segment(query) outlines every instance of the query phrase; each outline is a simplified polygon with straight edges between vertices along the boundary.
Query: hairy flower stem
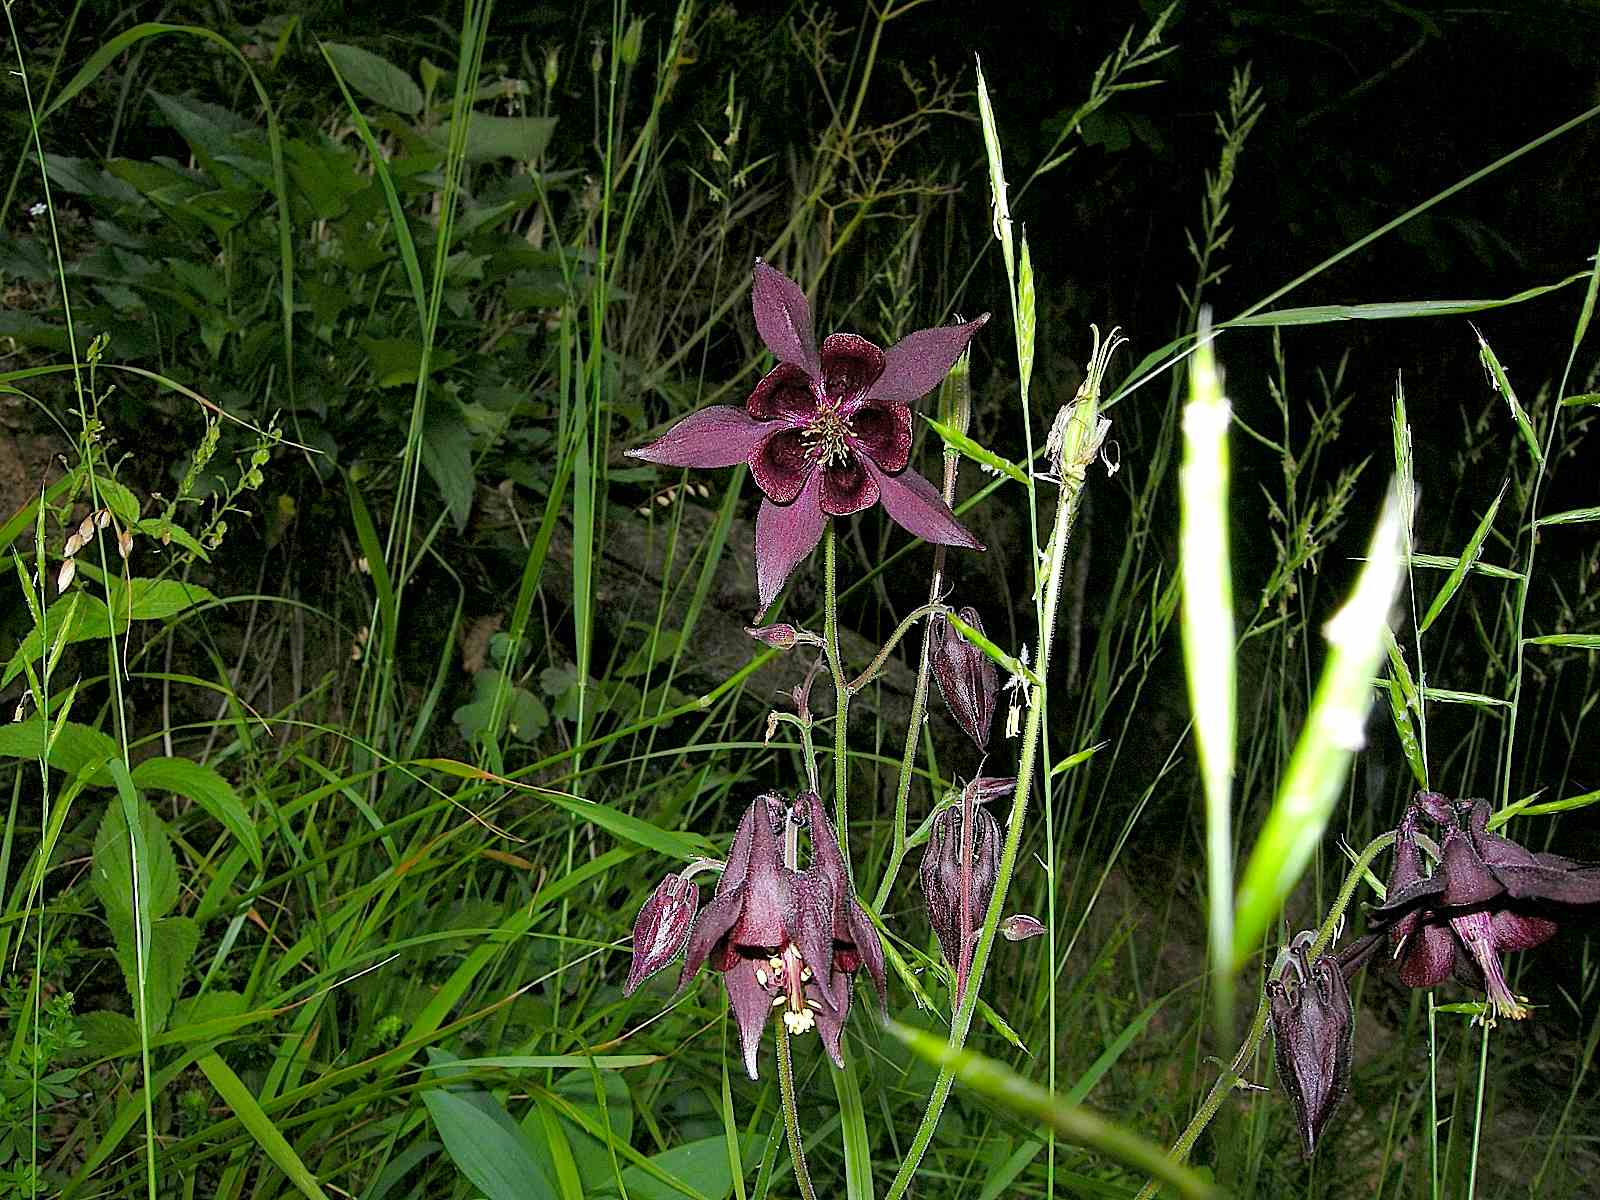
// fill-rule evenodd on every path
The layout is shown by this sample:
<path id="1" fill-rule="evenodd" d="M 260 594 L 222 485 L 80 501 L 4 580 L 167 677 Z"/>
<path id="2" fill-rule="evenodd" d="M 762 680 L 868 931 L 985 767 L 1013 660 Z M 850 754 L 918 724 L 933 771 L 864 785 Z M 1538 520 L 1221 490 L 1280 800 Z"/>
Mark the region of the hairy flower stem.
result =
<path id="1" fill-rule="evenodd" d="M 1098 382 L 1085 387 L 1073 407 L 1063 438 L 1059 495 L 1049 550 L 1036 673 L 1041 682 L 1048 676 L 1068 540 L 1079 508 L 1088 465 L 1093 461 L 1099 445 Z M 981 991 L 982 981 L 1021 845 L 1033 772 L 1042 728 L 1043 703 L 1037 701 L 1029 706 L 1022 742 L 1013 801 L 993 894 L 973 953 L 967 985 L 952 1015 L 949 1045 L 956 1051 L 964 1046 Z M 954 1069 L 946 1067 L 939 1075 L 919 1126 L 885 1200 L 898 1200 L 906 1194 L 935 1131 L 953 1083 Z"/>
<path id="2" fill-rule="evenodd" d="M 826 522 L 824 537 L 824 594 L 825 612 L 824 647 L 835 688 L 836 699 L 833 760 L 835 800 L 834 819 L 841 853 L 847 873 L 853 881 L 849 842 L 847 784 L 847 725 L 851 692 L 844 674 L 840 652 L 836 575 L 836 540 L 833 522 Z"/>
<path id="3" fill-rule="evenodd" d="M 878 674 L 894 648 L 920 620 L 935 614 L 947 614 L 951 611 L 948 606 L 935 601 L 930 602 L 914 610 L 899 624 L 863 672 L 847 685 L 852 696 L 860 693 Z"/>
<path id="4" fill-rule="evenodd" d="M 1246 1037 L 1235 1056 L 1218 1078 L 1193 1118 L 1167 1154 L 1170 1161 L 1180 1163 L 1186 1159 L 1194 1144 L 1243 1077 L 1245 1067 L 1257 1053 L 1268 1027 L 1269 1005 L 1264 991 Z M 1313 961 L 1331 945 L 1336 931 L 1359 883 L 1376 856 L 1395 842 L 1395 833 L 1391 831 L 1380 835 L 1367 845 L 1347 876 L 1346 880 L 1307 954 L 1307 961 Z M 1151 1178 L 1136 1196 L 1135 1200 L 1153 1200 L 1161 1185 Z"/>
<path id="5" fill-rule="evenodd" d="M 794 1175 L 802 1200 L 817 1200 L 805 1158 L 797 1106 L 788 1033 L 783 1022 L 774 1022 L 777 1041 L 779 1087 L 787 1140 L 789 1145 Z"/>
<path id="6" fill-rule="evenodd" d="M 913 768 L 922 731 L 928 696 L 931 671 L 932 643 L 929 624 L 925 622 L 917 675 L 906 731 L 897 787 L 891 855 L 874 898 L 873 909 L 882 912 L 908 851 L 908 802 Z M 925 615 L 931 615 L 940 600 L 944 585 L 944 570 L 947 547 L 937 544 L 934 553 L 934 560 Z M 959 465 L 959 455 L 948 451 L 944 458 L 943 497 L 947 505 L 953 506 Z"/>

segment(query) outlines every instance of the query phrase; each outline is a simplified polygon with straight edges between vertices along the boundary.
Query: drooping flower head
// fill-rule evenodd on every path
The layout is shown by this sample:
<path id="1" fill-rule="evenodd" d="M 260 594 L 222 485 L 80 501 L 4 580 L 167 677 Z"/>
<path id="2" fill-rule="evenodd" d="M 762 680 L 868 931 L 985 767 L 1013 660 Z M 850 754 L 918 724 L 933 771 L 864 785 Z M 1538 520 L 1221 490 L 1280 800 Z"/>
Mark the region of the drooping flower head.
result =
<path id="1" fill-rule="evenodd" d="M 1014 781 L 980 778 L 965 786 L 961 803 L 947 806 L 934 817 L 919 873 L 928 917 L 944 957 L 954 973 L 956 1002 L 960 1001 L 969 975 L 975 936 L 982 924 L 996 884 L 1001 837 L 997 821 L 982 804 L 982 800 L 1005 795 Z"/>
<path id="2" fill-rule="evenodd" d="M 1537 947 L 1555 934 L 1558 918 L 1575 906 L 1600 903 L 1600 864 L 1585 863 L 1552 854 L 1531 852 L 1510 839 L 1488 832 L 1489 805 L 1483 800 L 1454 801 L 1438 792 L 1422 791 L 1408 808 L 1399 826 L 1385 903 L 1374 910 L 1374 919 L 1386 925 L 1401 980 L 1410 987 L 1433 987 L 1453 973 L 1461 982 L 1486 992 L 1496 1016 L 1522 1020 L 1530 1010 L 1507 986 L 1500 959 L 1501 953 Z M 1418 842 L 1420 818 L 1424 815 L 1444 830 L 1438 865 L 1428 874 Z"/>
<path id="3" fill-rule="evenodd" d="M 851 515 L 881 502 L 891 518 L 917 537 L 931 542 L 982 549 L 976 539 L 958 522 L 936 488 L 908 465 L 912 440 L 911 404 L 936 387 L 987 318 L 914 332 L 886 351 L 856 334 L 834 333 L 817 346 L 808 302 L 797 283 L 757 259 L 751 300 L 758 332 L 778 363 L 758 383 L 743 407 L 712 406 L 690 414 L 649 445 L 627 452 L 646 461 L 672 466 L 721 467 L 747 462 L 764 497 L 756 523 L 756 554 L 759 598 L 765 610 L 796 565 L 818 544 L 827 517 Z"/>
<path id="4" fill-rule="evenodd" d="M 1317 935 L 1311 930 L 1297 934 L 1280 958 L 1266 985 L 1278 1076 L 1293 1105 L 1305 1155 L 1310 1158 L 1331 1115 L 1349 1088 L 1354 1016 L 1345 974 L 1337 957 L 1327 952 L 1308 962 L 1308 952 Z"/>

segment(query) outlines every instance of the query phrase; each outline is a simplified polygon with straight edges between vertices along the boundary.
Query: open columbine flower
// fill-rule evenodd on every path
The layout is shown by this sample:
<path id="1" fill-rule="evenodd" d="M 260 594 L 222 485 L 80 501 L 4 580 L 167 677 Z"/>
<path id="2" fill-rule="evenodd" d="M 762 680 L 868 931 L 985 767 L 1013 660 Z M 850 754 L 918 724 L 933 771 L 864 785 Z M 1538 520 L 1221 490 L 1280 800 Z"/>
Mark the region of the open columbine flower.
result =
<path id="1" fill-rule="evenodd" d="M 820 542 L 826 517 L 851 515 L 881 502 L 891 518 L 911 533 L 930 542 L 981 549 L 981 544 L 958 522 L 935 486 L 908 466 L 912 437 L 910 405 L 938 385 L 987 318 L 914 332 L 886 351 L 856 334 L 834 333 L 817 348 L 809 305 L 800 287 L 780 272 L 757 259 L 751 301 L 759 334 L 779 363 L 761 379 L 743 407 L 711 406 L 686 416 L 653 443 L 627 452 L 646 461 L 672 466 L 721 467 L 747 462 L 764 496 L 755 528 L 758 589 L 763 610 L 770 604 L 793 569 Z"/>
<path id="2" fill-rule="evenodd" d="M 780 1007 L 787 1029 L 796 1035 L 816 1027 L 820 1016 L 841 1021 L 840 1003 L 834 989 L 836 896 L 823 871 L 799 872 L 783 864 L 777 830 L 786 829 L 789 809 L 778 796 L 769 794 L 758 797 L 747 809 L 736 832 L 729 859 L 713 897 L 702 910 L 688 940 L 680 988 L 708 961 L 721 973 L 739 1028 L 747 1074 L 757 1079 L 757 1050 L 770 1013 Z"/>
<path id="3" fill-rule="evenodd" d="M 1509 839 L 1487 831 L 1490 809 L 1486 801 L 1453 801 L 1439 793 L 1423 791 L 1407 809 L 1399 827 L 1385 904 L 1374 910 L 1374 917 L 1387 925 L 1402 982 L 1412 987 L 1435 987 L 1454 971 L 1458 980 L 1486 991 L 1496 1016 L 1522 1020 L 1530 1010 L 1510 990 L 1501 968 L 1500 953 L 1537 947 L 1556 933 L 1558 917 L 1571 906 L 1600 903 L 1600 866 L 1552 854 L 1531 852 Z M 1430 874 L 1426 873 L 1416 830 L 1423 814 L 1444 829 L 1440 861 Z"/>

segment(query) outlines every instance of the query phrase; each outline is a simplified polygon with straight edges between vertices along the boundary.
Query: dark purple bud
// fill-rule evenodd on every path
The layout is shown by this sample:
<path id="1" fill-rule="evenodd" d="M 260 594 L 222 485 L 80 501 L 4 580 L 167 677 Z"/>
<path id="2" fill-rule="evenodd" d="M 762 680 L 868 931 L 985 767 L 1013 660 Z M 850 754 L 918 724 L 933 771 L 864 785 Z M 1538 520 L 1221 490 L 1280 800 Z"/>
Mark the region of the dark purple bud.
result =
<path id="1" fill-rule="evenodd" d="M 1293 1105 L 1305 1155 L 1310 1158 L 1333 1112 L 1349 1088 L 1354 1013 L 1345 978 L 1337 958 L 1327 953 L 1308 963 L 1307 952 L 1316 935 L 1308 931 L 1296 936 L 1266 988 L 1279 1078 Z"/>
<path id="2" fill-rule="evenodd" d="M 929 631 L 933 646 L 931 662 L 938 686 L 953 716 L 981 751 L 987 746 L 995 708 L 999 684 L 997 667 L 987 655 L 960 636 L 952 624 L 941 615 L 934 618 Z M 982 622 L 975 609 L 968 607 L 960 610 L 959 619 L 980 633 L 984 632 Z"/>
<path id="3" fill-rule="evenodd" d="M 987 810 L 968 803 L 944 809 L 935 817 L 920 868 L 920 876 L 929 919 L 944 956 L 955 972 L 957 1001 L 963 991 L 970 965 L 973 936 L 981 926 L 996 883 L 1000 837 L 998 825 Z"/>
<path id="4" fill-rule="evenodd" d="M 669 965 L 678 955 L 687 940 L 699 906 L 698 885 L 678 874 L 669 874 L 659 885 L 640 909 L 634 928 L 632 964 L 623 994 L 631 995 L 643 982 Z"/>
<path id="5" fill-rule="evenodd" d="M 1000 933 L 1010 941 L 1023 941 L 1045 934 L 1045 927 L 1037 918 L 1021 913 L 1008 916 L 1000 923 Z"/>

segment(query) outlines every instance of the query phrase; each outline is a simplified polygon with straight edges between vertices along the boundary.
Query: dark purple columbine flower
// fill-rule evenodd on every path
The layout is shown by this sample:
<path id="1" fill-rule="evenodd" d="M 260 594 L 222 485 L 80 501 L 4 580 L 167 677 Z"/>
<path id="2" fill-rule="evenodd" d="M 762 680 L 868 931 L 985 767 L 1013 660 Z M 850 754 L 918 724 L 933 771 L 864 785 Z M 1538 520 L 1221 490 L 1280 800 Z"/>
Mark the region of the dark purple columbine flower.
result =
<path id="1" fill-rule="evenodd" d="M 632 961 L 624 995 L 629 996 L 646 980 L 666 967 L 675 959 L 687 940 L 698 908 L 698 887 L 684 874 L 673 873 L 665 877 L 639 911 L 634 928 Z"/>
<path id="2" fill-rule="evenodd" d="M 999 689 L 998 670 L 994 662 L 977 647 L 962 637 L 942 614 L 933 619 L 929 632 L 932 642 L 931 666 L 940 691 L 953 715 L 981 752 L 987 748 Z M 980 633 L 986 632 L 975 608 L 967 607 L 959 611 L 959 619 Z"/>
<path id="3" fill-rule="evenodd" d="M 877 991 L 881 1009 L 886 1009 L 887 997 L 883 952 L 877 931 L 854 895 L 833 825 L 818 795 L 807 791 L 797 799 L 795 809 L 810 829 L 812 863 L 806 874 L 816 873 L 825 878 L 835 899 L 832 986 L 838 1003 L 836 1012 L 823 1007 L 816 1009 L 816 1022 L 825 1048 L 837 1065 L 843 1066 L 840 1037 L 851 999 L 851 986 L 855 972 L 865 965 Z"/>
<path id="4" fill-rule="evenodd" d="M 981 928 L 996 883 L 1001 835 L 995 818 L 975 801 L 976 781 L 964 789 L 962 803 L 943 809 L 934 819 L 920 868 L 920 877 L 929 919 L 944 957 L 956 975 L 955 1002 L 959 1004 L 969 974 L 975 935 Z"/>
<path id="5" fill-rule="evenodd" d="M 982 549 L 976 539 L 958 522 L 936 488 L 908 465 L 912 439 L 911 404 L 939 384 L 986 318 L 913 332 L 886 352 L 857 334 L 833 333 L 817 348 L 809 305 L 801 288 L 780 272 L 757 259 L 751 301 L 759 334 L 779 363 L 761 379 L 743 407 L 712 406 L 690 414 L 649 445 L 627 452 L 646 461 L 672 466 L 721 467 L 747 462 L 764 496 L 755 528 L 759 602 L 767 608 L 794 567 L 819 543 L 826 517 L 851 515 L 881 501 L 889 516 L 912 534 L 930 542 Z"/>
<path id="6" fill-rule="evenodd" d="M 737 829 L 730 856 L 713 898 L 704 907 L 688 940 L 680 989 L 708 962 L 722 975 L 740 1032 L 746 1069 L 752 1079 L 757 1079 L 757 1052 L 770 1012 L 781 1007 L 786 1027 L 796 1035 L 814 1027 L 821 1016 L 842 1019 L 841 1002 L 834 991 L 834 938 L 837 898 L 824 872 L 799 872 L 785 866 L 777 838 L 788 820 L 787 806 L 775 794 L 758 797 L 747 809 Z"/>
<path id="7" fill-rule="evenodd" d="M 1344 972 L 1337 956 L 1326 953 L 1309 962 L 1306 955 L 1317 934 L 1307 930 L 1295 936 L 1266 985 L 1278 1076 L 1292 1103 L 1306 1156 L 1310 1158 L 1332 1113 L 1349 1088 L 1354 1014 Z"/>
<path id="8" fill-rule="evenodd" d="M 1407 809 L 1399 826 L 1385 903 L 1374 910 L 1374 918 L 1386 924 L 1402 982 L 1412 987 L 1433 987 L 1453 973 L 1464 984 L 1486 991 L 1496 1016 L 1522 1020 L 1529 1010 L 1506 984 L 1499 954 L 1539 946 L 1556 933 L 1557 919 L 1568 906 L 1600 903 L 1600 866 L 1552 854 L 1531 852 L 1509 839 L 1487 831 L 1490 809 L 1486 801 L 1453 801 L 1439 793 L 1423 791 Z M 1439 863 L 1427 874 L 1418 841 L 1418 822 L 1424 814 L 1444 829 Z"/>

